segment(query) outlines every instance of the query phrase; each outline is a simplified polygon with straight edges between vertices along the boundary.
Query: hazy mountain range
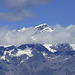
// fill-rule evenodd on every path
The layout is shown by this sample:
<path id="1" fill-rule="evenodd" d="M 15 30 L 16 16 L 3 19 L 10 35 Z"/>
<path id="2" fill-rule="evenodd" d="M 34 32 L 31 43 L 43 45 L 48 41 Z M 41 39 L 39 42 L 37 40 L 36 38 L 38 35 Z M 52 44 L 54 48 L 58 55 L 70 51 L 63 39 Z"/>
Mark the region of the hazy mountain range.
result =
<path id="1" fill-rule="evenodd" d="M 14 31 L 16 30 L 10 31 L 6 29 L 7 32 L 5 33 L 5 30 L 3 34 L 5 34 L 6 34 L 4 38 L 4 42 L 3 39 L 0 44 L 1 44 L 0 47 L 0 75 L 75 75 L 75 46 L 74 42 L 75 43 L 74 39 L 75 36 L 73 31 L 75 30 L 74 28 L 75 26 L 71 25 L 65 28 L 60 26 L 54 27 L 50 26 L 46 24 L 41 24 L 41 25 L 34 27 L 26 28 L 24 27 L 20 30 Z M 4 35 L 2 35 L 2 36 L 3 37 Z"/>

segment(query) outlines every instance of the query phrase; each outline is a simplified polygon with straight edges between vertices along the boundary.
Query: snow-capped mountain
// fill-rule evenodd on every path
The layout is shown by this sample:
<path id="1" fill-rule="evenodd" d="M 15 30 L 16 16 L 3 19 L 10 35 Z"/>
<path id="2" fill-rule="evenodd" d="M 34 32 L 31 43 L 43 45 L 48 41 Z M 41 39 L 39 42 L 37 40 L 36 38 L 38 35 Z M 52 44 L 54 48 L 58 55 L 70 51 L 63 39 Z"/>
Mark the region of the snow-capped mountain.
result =
<path id="1" fill-rule="evenodd" d="M 35 27 L 36 31 L 35 33 L 31 38 L 32 40 L 37 41 L 38 41 L 37 39 L 37 35 L 38 36 L 43 33 L 47 34 L 45 33 L 49 32 L 50 33 L 54 31 L 50 26 L 45 23 L 43 24 L 41 24 Z"/>
<path id="2" fill-rule="evenodd" d="M 41 32 L 53 32 L 53 31 L 49 26 L 49 24 L 48 26 L 45 22 L 44 24 L 39 25 L 35 27 L 37 29 Z"/>
<path id="3" fill-rule="evenodd" d="M 51 42 L 49 43 L 39 43 L 35 42 L 37 43 L 32 43 L 28 44 L 24 43 L 20 45 L 0 45 L 0 75 L 75 75 L 75 44 L 63 43 L 61 43 L 51 44 Z M 54 30 L 46 24 L 42 24 L 33 28 L 37 31 L 31 36 L 30 35 L 31 40 L 36 41 L 38 41 L 37 35 L 41 34 L 42 36 L 42 33 L 52 33 Z M 23 29 L 16 31 L 20 33 L 25 31 L 26 29 L 27 31 L 27 28 L 23 28 Z M 28 32 L 30 29 L 29 27 L 29 29 Z"/>
<path id="4" fill-rule="evenodd" d="M 75 66 L 74 60 L 75 58 L 75 50 L 73 50 L 72 46 L 68 45 L 70 44 L 64 43 L 62 44 L 53 44 L 55 45 L 49 44 L 24 44 L 17 47 L 13 45 L 11 46 L 5 47 L 7 46 L 0 46 L 0 74 L 3 75 L 16 75 L 14 74 L 19 75 L 19 74 L 22 75 L 39 75 L 43 74 L 48 75 L 58 75 L 62 74 L 60 73 L 62 70 L 63 74 L 63 75 L 68 74 L 70 73 L 70 74 L 74 75 L 75 68 L 71 66 Z M 68 69 L 71 67 L 72 71 L 72 74 L 71 71 L 71 70 Z M 66 71 L 65 73 L 65 70 L 69 70 L 70 71 L 68 72 Z"/>

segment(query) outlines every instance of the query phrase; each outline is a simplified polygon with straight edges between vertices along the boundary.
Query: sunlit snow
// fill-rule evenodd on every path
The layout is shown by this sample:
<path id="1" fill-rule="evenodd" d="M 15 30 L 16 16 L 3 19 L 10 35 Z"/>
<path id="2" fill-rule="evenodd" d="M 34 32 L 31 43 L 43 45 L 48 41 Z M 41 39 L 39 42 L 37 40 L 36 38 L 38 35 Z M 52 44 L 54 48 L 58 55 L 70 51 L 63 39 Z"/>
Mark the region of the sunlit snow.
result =
<path id="1" fill-rule="evenodd" d="M 74 51 L 75 49 L 75 44 L 70 44 L 70 45 L 73 49 Z"/>
<path id="2" fill-rule="evenodd" d="M 50 48 L 51 45 L 52 47 L 52 44 L 44 44 L 43 46 L 53 53 L 56 52 L 57 52 L 57 51 Z"/>

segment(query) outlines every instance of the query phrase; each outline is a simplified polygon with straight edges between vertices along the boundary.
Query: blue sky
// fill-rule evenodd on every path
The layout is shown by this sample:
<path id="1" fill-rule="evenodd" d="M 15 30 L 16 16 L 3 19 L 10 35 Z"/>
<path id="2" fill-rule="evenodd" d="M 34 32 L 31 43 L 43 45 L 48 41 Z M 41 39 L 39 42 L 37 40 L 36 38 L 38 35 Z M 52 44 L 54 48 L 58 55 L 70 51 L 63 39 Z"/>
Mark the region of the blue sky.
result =
<path id="1" fill-rule="evenodd" d="M 6 26 L 6 24 L 9 28 L 10 29 L 21 29 L 23 27 L 33 27 L 42 23 L 47 23 L 49 25 L 54 25 L 59 24 L 65 27 L 70 25 L 71 24 L 75 25 L 75 0 L 31 0 L 32 2 L 31 4 L 30 0 L 10 0 L 10 3 L 9 0 L 3 0 L 5 1 L 0 0 L 0 26 Z M 27 3 L 21 2 L 19 1 L 24 1 Z M 20 2 L 20 4 L 17 3 Z M 16 3 L 18 4 L 15 4 Z"/>

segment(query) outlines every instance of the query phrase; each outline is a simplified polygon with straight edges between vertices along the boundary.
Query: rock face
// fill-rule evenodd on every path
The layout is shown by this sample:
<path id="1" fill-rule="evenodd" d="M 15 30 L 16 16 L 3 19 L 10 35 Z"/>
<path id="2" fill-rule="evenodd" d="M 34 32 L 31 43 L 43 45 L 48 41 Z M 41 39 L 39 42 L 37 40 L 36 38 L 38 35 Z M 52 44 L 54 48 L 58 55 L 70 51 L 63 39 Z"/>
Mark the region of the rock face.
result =
<path id="1" fill-rule="evenodd" d="M 7 46 L 9 47 L 4 46 L 0 46 L 0 75 L 75 75 L 75 51 L 70 44 L 66 43 L 61 43 L 63 44 L 53 44 L 55 45 L 47 44 L 24 44 L 17 47 L 13 45 L 14 46 Z"/>

